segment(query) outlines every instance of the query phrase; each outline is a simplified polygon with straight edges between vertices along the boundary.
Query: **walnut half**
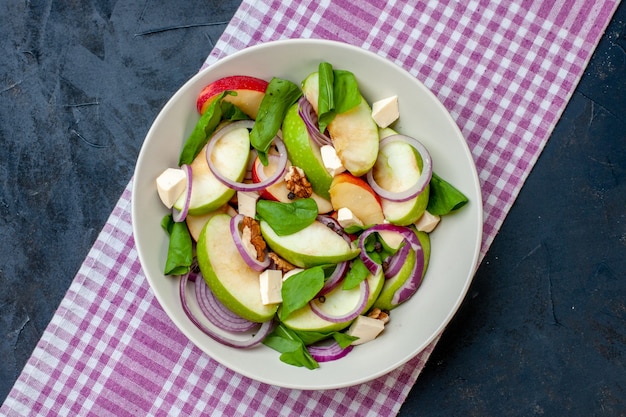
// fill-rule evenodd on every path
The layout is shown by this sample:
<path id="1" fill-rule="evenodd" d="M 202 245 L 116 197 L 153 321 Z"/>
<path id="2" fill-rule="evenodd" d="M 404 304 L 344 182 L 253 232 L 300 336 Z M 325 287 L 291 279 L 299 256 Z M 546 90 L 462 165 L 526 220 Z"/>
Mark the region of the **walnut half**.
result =
<path id="1" fill-rule="evenodd" d="M 285 260 L 275 253 L 270 251 L 269 255 L 268 255 L 273 262 L 276 268 L 276 269 L 280 270 L 284 273 L 291 271 L 291 270 L 295 269 L 295 266 Z"/>
<path id="2" fill-rule="evenodd" d="M 266 243 L 263 238 L 261 233 L 260 226 L 259 222 L 252 217 L 244 216 L 242 223 L 242 239 L 244 242 L 249 241 L 255 249 L 256 255 L 256 259 L 262 262 L 265 257 L 265 251 L 267 247 Z"/>
<path id="3" fill-rule="evenodd" d="M 306 177 L 305 173 L 301 168 L 294 166 L 290 166 L 289 169 L 284 178 L 287 188 L 290 192 L 289 199 L 302 198 L 307 198 L 311 196 L 313 191 L 310 183 Z"/>
<path id="4" fill-rule="evenodd" d="M 390 319 L 389 313 L 381 310 L 380 308 L 375 308 L 371 310 L 367 316 L 371 318 L 377 319 L 383 321 L 384 325 L 388 323 Z"/>

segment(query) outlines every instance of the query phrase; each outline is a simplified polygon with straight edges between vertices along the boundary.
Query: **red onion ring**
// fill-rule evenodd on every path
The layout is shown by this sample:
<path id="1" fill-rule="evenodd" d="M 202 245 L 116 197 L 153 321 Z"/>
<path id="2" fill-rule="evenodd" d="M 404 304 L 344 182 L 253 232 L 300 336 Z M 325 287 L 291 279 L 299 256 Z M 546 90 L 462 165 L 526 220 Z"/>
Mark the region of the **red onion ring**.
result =
<path id="1" fill-rule="evenodd" d="M 422 251 L 423 253 L 422 247 L 415 233 L 409 227 L 390 224 L 379 224 L 371 227 L 362 232 L 359 238 L 358 244 L 360 251 L 359 255 L 364 264 L 373 275 L 377 275 L 382 267 L 383 266 L 379 264 L 370 257 L 365 249 L 365 240 L 370 234 L 382 231 L 387 232 L 393 232 L 401 234 L 407 241 L 412 249 L 416 251 Z"/>
<path id="2" fill-rule="evenodd" d="M 319 301 L 319 298 L 315 298 L 309 302 L 311 310 L 319 317 L 327 321 L 334 323 L 340 323 L 352 320 L 359 316 L 365 308 L 369 297 L 369 285 L 367 280 L 362 280 L 359 286 L 359 299 L 353 309 L 339 316 L 329 314 L 323 310 L 323 303 Z"/>
<path id="3" fill-rule="evenodd" d="M 186 180 L 185 197 L 182 209 L 178 211 L 174 206 L 172 209 L 172 217 L 174 222 L 181 222 L 185 220 L 190 206 L 192 191 L 192 171 L 191 166 L 184 164 L 180 167 L 185 174 Z"/>
<path id="4" fill-rule="evenodd" d="M 326 280 L 323 287 L 318 293 L 316 297 L 322 296 L 327 294 L 337 287 L 341 283 L 343 279 L 346 275 L 349 269 L 349 262 L 345 261 L 337 264 L 333 272 Z"/>
<path id="5" fill-rule="evenodd" d="M 252 254 L 247 250 L 242 238 L 242 234 L 239 227 L 244 218 L 243 214 L 237 214 L 230 219 L 230 231 L 236 247 L 244 261 L 249 267 L 256 271 L 261 272 L 270 266 L 270 258 L 266 255 L 263 261 L 258 261 L 256 258 L 256 254 Z"/>
<path id="6" fill-rule="evenodd" d="M 248 339 L 244 340 L 239 340 L 222 335 L 202 324 L 194 314 L 189 307 L 185 289 L 189 278 L 189 274 L 185 274 L 180 277 L 179 294 L 183 310 L 192 323 L 208 336 L 218 342 L 230 347 L 241 348 L 249 348 L 259 344 L 270 334 L 273 329 L 273 321 L 271 320 L 262 323 L 254 335 Z"/>
<path id="7" fill-rule="evenodd" d="M 420 245 L 420 251 L 416 250 L 416 256 L 415 263 L 408 279 L 404 282 L 402 286 L 396 290 L 392 297 L 391 302 L 392 305 L 398 305 L 409 299 L 417 290 L 421 284 L 424 273 L 425 262 L 424 253 Z"/>
<path id="8" fill-rule="evenodd" d="M 263 183 L 261 182 L 266 181 L 275 174 L 275 172 L 270 176 L 266 175 L 263 164 L 258 156 L 256 156 L 252 165 L 252 170 L 254 171 L 254 175 L 252 176 L 253 180 L 255 174 L 258 182 L 259 183 Z M 278 167 L 280 160 L 280 156 L 276 154 L 268 154 L 267 156 L 269 161 L 268 166 L 271 164 L 276 164 Z M 283 177 L 286 172 L 287 167 L 287 163 L 280 176 Z"/>
<path id="9" fill-rule="evenodd" d="M 335 340 L 332 344 L 314 344 L 307 347 L 308 350 L 312 357 L 318 362 L 327 362 L 337 360 L 342 358 L 346 356 L 354 347 L 352 344 L 343 349 Z"/>
<path id="10" fill-rule="evenodd" d="M 216 132 L 210 140 L 206 148 L 206 157 L 209 168 L 218 181 L 232 189 L 239 191 L 260 191 L 277 182 L 282 178 L 288 159 L 286 148 L 281 138 L 277 135 L 274 139 L 274 144 L 278 150 L 279 164 L 275 172 L 264 181 L 257 183 L 245 183 L 232 180 L 221 174 L 211 159 L 211 155 L 217 143 L 228 133 L 237 128 L 250 128 L 254 125 L 254 121 L 248 120 L 243 120 L 228 124 Z"/>
<path id="11" fill-rule="evenodd" d="M 245 332 L 251 330 L 259 324 L 240 317 L 226 307 L 217 299 L 204 280 L 201 274 L 197 274 L 195 282 L 195 294 L 200 308 L 204 315 L 212 324 L 221 329 L 232 332 Z"/>
<path id="12" fill-rule="evenodd" d="M 305 125 L 310 138 L 312 139 L 314 143 L 321 147 L 325 145 L 332 145 L 331 138 L 327 136 L 322 132 L 320 132 L 318 125 L 318 117 L 311 103 L 307 100 L 305 96 L 302 96 L 298 103 L 298 113 Z"/>
<path id="13" fill-rule="evenodd" d="M 387 137 L 380 141 L 379 149 L 384 148 L 387 144 L 398 141 L 407 143 L 415 149 L 421 156 L 423 164 L 419 178 L 412 186 L 405 190 L 398 192 L 391 192 L 381 187 L 374 179 L 373 169 L 367 172 L 366 177 L 367 181 L 372 188 L 380 197 L 391 201 L 400 202 L 408 201 L 422 193 L 431 180 L 432 174 L 432 159 L 426 147 L 419 141 L 411 137 L 399 134 L 395 134 Z"/>
<path id="14" fill-rule="evenodd" d="M 318 215 L 316 219 L 317 220 L 336 232 L 339 235 L 344 238 L 345 241 L 350 245 L 352 241 L 350 237 L 344 230 L 340 223 L 336 219 L 329 215 Z"/>
<path id="15" fill-rule="evenodd" d="M 398 274 L 404 264 L 405 263 L 411 247 L 409 243 L 404 239 L 403 243 L 393 256 L 392 254 L 387 260 L 387 265 L 384 271 L 384 275 L 386 279 L 391 278 Z"/>

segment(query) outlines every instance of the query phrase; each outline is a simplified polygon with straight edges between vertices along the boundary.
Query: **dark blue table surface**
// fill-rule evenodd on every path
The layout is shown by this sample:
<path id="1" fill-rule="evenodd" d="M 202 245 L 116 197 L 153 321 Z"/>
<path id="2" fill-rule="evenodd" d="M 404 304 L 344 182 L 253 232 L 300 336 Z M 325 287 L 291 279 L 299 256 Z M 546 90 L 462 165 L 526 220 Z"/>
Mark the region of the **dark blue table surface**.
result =
<path id="1" fill-rule="evenodd" d="M 465 302 L 443 336 L 401 410 L 400 415 L 443 416 L 626 415 L 626 5 L 620 5 L 553 134 L 476 275 Z M 20 2 L 3 0 L 1 6 L 0 109 L 0 402 L 5 399 L 133 172 L 137 154 L 151 122 L 170 95 L 197 71 L 233 14 L 240 1 L 194 0 L 179 2 L 84 1 L 77 8 L 72 1 Z"/>

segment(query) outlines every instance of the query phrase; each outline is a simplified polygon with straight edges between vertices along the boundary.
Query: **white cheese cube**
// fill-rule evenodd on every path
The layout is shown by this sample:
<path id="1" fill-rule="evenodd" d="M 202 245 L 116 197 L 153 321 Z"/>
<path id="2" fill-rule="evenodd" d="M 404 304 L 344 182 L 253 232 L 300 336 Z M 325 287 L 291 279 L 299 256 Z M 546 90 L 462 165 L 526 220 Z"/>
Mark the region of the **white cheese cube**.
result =
<path id="1" fill-rule="evenodd" d="M 422 231 L 428 233 L 432 232 L 439 223 L 442 218 L 438 215 L 434 215 L 427 211 L 424 212 L 424 213 L 415 223 L 417 230 Z"/>
<path id="2" fill-rule="evenodd" d="M 341 207 L 337 212 L 337 220 L 343 228 L 347 228 L 353 226 L 363 227 L 362 221 L 356 217 L 350 209 L 346 207 Z"/>
<path id="3" fill-rule="evenodd" d="M 378 101 L 377 101 L 372 104 L 372 117 L 379 127 L 385 128 L 399 118 L 398 96 L 392 96 Z"/>
<path id="4" fill-rule="evenodd" d="M 323 145 L 320 149 L 321 156 L 323 164 L 330 175 L 334 177 L 336 175 L 346 170 L 336 152 L 335 148 L 330 145 Z"/>
<path id="5" fill-rule="evenodd" d="M 254 218 L 256 214 L 256 203 L 259 198 L 259 194 L 255 192 L 247 192 L 237 191 L 237 195 L 238 213 L 245 216 Z"/>
<path id="6" fill-rule="evenodd" d="M 282 302 L 282 296 L 281 292 L 283 279 L 281 270 L 273 270 L 267 269 L 259 275 L 260 283 L 260 290 L 262 302 L 265 305 L 274 304 Z"/>
<path id="7" fill-rule="evenodd" d="M 156 182 L 158 194 L 164 205 L 170 210 L 176 201 L 186 189 L 186 174 L 182 169 L 176 168 L 167 168 L 164 172 L 157 177 Z"/>
<path id="8" fill-rule="evenodd" d="M 384 329 L 384 321 L 361 315 L 354 321 L 346 332 L 348 335 L 360 338 L 350 343 L 353 345 L 357 345 L 365 343 L 375 339 Z"/>
<path id="9" fill-rule="evenodd" d="M 283 274 L 283 279 L 282 277 L 283 282 L 285 281 L 292 276 L 304 270 L 305 269 L 299 268 L 294 268 L 294 269 Z"/>

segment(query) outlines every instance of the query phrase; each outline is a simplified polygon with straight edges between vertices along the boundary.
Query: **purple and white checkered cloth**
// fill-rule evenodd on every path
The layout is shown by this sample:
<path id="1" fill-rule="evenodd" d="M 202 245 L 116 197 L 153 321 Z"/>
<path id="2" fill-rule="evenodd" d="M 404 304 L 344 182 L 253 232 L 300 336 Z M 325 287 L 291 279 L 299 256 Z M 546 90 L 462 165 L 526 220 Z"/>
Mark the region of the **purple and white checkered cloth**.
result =
<path id="1" fill-rule="evenodd" d="M 204 65 L 251 45 L 282 38 L 324 38 L 344 41 L 376 52 L 408 70 L 438 96 L 460 127 L 469 144 L 478 169 L 485 211 L 482 260 L 566 105 L 619 1 L 613 0 L 516 1 L 512 0 L 448 0 L 416 1 L 344 0 L 315 2 L 299 0 L 244 0 Z M 204 415 L 252 416 L 297 415 L 389 416 L 397 414 L 437 341 L 411 361 L 387 375 L 359 386 L 329 391 L 303 391 L 280 388 L 253 381 L 222 366 L 188 341 L 177 329 L 156 301 L 142 272 L 132 238 L 129 183 L 23 371 L 0 410 L 0 415 L 117 415 L 121 416 Z"/>

